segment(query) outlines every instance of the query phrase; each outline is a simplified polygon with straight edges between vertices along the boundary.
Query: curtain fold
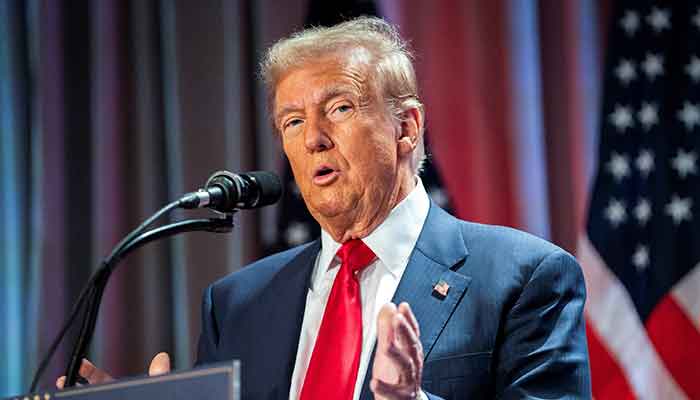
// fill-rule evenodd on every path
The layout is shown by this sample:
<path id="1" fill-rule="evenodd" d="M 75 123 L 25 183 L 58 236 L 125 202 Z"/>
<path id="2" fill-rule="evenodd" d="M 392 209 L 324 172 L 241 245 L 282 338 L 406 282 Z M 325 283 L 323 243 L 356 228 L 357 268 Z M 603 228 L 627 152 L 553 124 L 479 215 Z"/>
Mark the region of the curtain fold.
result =
<path id="1" fill-rule="evenodd" d="M 257 111 L 249 93 L 256 66 L 247 39 L 252 25 L 241 12 L 246 2 L 209 2 L 205 4 L 164 1 L 11 0 L 0 2 L 0 192 L 0 332 L 0 396 L 24 393 L 39 361 L 62 324 L 83 284 L 119 239 L 167 202 L 201 186 L 212 172 L 223 169 L 238 171 L 254 169 L 252 122 Z M 108 285 L 89 357 L 116 376 L 142 374 L 155 352 L 170 351 L 177 369 L 192 366 L 199 327 L 199 300 L 205 285 L 257 257 L 257 239 L 251 235 L 257 216 L 236 216 L 237 225 L 232 235 L 189 234 L 145 246 L 122 262 Z M 63 371 L 75 337 L 75 329 L 67 336 L 39 386 L 49 388 Z M 204 211 L 191 213 L 178 212 L 165 220 L 208 214 Z"/>
<path id="2" fill-rule="evenodd" d="M 0 285 L 3 289 L 0 300 L 3 305 L 3 312 L 0 316 L 0 331 L 5 332 L 0 339 L 0 350 L 6 355 L 1 362 L 0 388 L 7 387 L 15 390 L 19 387 L 17 383 L 28 363 L 22 353 L 32 348 L 31 339 L 23 335 L 29 323 L 22 318 L 25 294 L 24 290 L 31 276 L 28 253 L 31 232 L 28 191 L 31 181 L 22 178 L 21 172 L 31 166 L 25 156 L 29 151 L 30 137 L 22 133 L 27 131 L 29 115 L 27 104 L 29 97 L 27 81 L 27 49 L 26 36 L 18 34 L 26 29 L 26 18 L 20 3 L 15 1 L 0 3 L 0 170 L 0 201 L 2 205 L 0 215 L 0 252 L 3 256 L 0 262 Z"/>

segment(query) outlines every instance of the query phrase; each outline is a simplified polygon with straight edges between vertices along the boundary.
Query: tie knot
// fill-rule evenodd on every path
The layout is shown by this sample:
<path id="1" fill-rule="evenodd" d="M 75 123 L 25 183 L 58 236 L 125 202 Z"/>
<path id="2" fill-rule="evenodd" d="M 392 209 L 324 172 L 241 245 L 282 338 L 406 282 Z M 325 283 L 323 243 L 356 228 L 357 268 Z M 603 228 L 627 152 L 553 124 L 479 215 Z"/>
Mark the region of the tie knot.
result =
<path id="1" fill-rule="evenodd" d="M 360 239 L 354 239 L 344 243 L 338 251 L 337 254 L 341 261 L 341 265 L 346 265 L 353 272 L 360 270 L 369 265 L 373 261 L 376 256 L 372 250 L 368 247 Z"/>

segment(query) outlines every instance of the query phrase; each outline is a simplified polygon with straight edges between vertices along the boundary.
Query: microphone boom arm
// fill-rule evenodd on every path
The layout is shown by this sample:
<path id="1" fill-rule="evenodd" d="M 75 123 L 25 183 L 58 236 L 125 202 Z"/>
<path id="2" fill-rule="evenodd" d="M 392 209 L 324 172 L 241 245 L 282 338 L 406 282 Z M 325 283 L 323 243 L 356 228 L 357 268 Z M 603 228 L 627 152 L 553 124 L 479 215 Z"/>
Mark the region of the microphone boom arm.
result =
<path id="1" fill-rule="evenodd" d="M 275 203 L 281 197 L 282 187 L 279 178 L 273 173 L 266 171 L 254 171 L 237 175 L 227 171 L 219 171 L 211 175 L 204 188 L 196 192 L 189 193 L 160 209 L 122 239 L 102 262 L 99 268 L 90 278 L 75 302 L 68 317 L 57 334 L 35 372 L 29 392 L 34 392 L 40 379 L 61 342 L 82 310 L 85 308 L 81 329 L 74 345 L 66 372 L 65 387 L 74 386 L 78 379 L 79 368 L 92 338 L 103 293 L 109 278 L 119 261 L 132 251 L 152 241 L 190 231 L 205 231 L 219 233 L 229 233 L 233 226 L 233 214 L 241 209 L 257 208 Z M 176 208 L 190 209 L 207 207 L 225 216 L 219 218 L 201 219 L 193 219 L 176 222 L 157 228 L 147 230 L 157 219 Z"/>
<path id="2" fill-rule="evenodd" d="M 229 233 L 234 226 L 232 214 L 226 214 L 223 218 L 193 219 L 180 221 L 162 226 L 142 233 L 135 237 L 131 235 L 130 241 L 122 241 L 115 250 L 95 273 L 94 278 L 90 280 L 94 285 L 89 292 L 89 300 L 79 335 L 75 343 L 66 372 L 66 378 L 65 387 L 70 387 L 75 385 L 78 379 L 81 362 L 85 357 L 89 345 L 93 337 L 101 300 L 108 281 L 118 262 L 128 254 L 148 243 L 162 238 L 174 236 L 183 232 L 204 231 L 218 233 Z"/>

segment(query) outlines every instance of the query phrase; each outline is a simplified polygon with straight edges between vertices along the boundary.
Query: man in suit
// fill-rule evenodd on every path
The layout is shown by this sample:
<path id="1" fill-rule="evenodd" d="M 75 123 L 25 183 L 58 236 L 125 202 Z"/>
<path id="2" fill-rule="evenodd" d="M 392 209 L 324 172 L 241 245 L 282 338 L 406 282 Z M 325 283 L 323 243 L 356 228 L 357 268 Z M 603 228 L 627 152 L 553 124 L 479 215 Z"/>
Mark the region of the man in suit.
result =
<path id="1" fill-rule="evenodd" d="M 417 176 L 421 159 L 424 118 L 412 65 L 405 45 L 392 26 L 378 19 L 361 18 L 334 27 L 307 30 L 273 45 L 263 65 L 263 75 L 268 86 L 273 121 L 307 207 L 323 229 L 321 239 L 262 260 L 210 286 L 204 295 L 203 328 L 199 349 L 199 363 L 239 358 L 245 366 L 245 393 L 252 398 L 305 397 L 310 378 L 333 377 L 332 389 L 348 398 L 368 398 L 371 390 L 377 397 L 407 398 L 434 393 L 449 398 L 580 398 L 589 396 L 588 365 L 583 316 L 585 292 L 581 271 L 572 256 L 550 244 L 514 230 L 472 224 L 457 220 L 430 202 Z M 344 243 L 359 239 L 374 253 L 373 261 L 356 276 L 361 290 L 362 342 L 352 354 L 336 354 L 325 359 L 327 363 L 357 364 L 359 370 L 350 375 L 352 388 L 343 392 L 343 375 L 316 373 L 313 366 L 322 338 L 333 291 L 342 272 L 337 253 Z M 403 305 L 381 307 L 389 301 Z M 372 358 L 375 336 L 379 341 Z M 336 328 L 335 335 L 348 334 Z"/>
<path id="2" fill-rule="evenodd" d="M 309 29 L 276 43 L 269 51 L 261 68 L 268 88 L 273 122 L 307 207 L 323 230 L 319 240 L 267 257 L 211 285 L 204 294 L 198 364 L 240 358 L 243 366 L 243 399 L 293 398 L 392 399 L 436 398 L 463 399 L 494 398 L 590 398 L 589 372 L 583 313 L 585 290 L 581 271 L 573 257 L 554 245 L 519 231 L 459 221 L 430 202 L 418 175 L 423 156 L 424 110 L 420 102 L 410 53 L 394 27 L 377 18 L 359 18 L 333 27 Z M 107 376 L 89 364 L 80 372 L 92 382 Z"/>

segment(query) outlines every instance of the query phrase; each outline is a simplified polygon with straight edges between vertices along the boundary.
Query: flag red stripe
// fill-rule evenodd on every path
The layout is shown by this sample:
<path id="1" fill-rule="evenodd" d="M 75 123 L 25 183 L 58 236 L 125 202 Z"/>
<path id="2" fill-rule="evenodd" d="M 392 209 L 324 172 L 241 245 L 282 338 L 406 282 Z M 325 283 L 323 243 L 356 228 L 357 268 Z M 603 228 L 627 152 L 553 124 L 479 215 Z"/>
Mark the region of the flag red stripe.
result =
<path id="1" fill-rule="evenodd" d="M 598 399 L 618 399 L 622 400 L 631 399 L 635 399 L 633 392 L 627 381 L 622 369 L 617 362 L 611 355 L 590 322 L 586 326 L 589 351 L 593 396 Z"/>
<path id="2" fill-rule="evenodd" d="M 670 294 L 657 305 L 647 321 L 646 325 L 648 334 L 660 357 L 679 385 L 691 399 L 700 399 L 700 369 L 697 364 L 700 359 L 700 334 L 686 314 L 679 306 Z"/>

